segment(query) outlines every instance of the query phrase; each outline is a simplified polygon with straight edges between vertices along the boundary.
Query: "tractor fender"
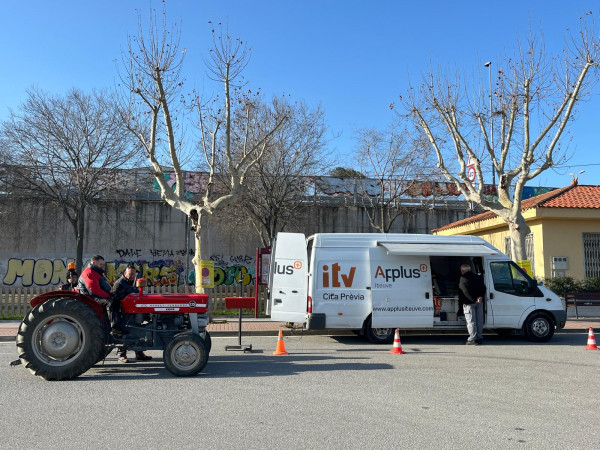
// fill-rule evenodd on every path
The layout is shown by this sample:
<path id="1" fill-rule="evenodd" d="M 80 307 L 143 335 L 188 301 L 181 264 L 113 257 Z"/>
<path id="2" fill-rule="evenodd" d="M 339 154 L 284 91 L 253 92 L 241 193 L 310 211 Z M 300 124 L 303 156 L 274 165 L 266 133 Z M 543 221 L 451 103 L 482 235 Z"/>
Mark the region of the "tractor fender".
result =
<path id="1" fill-rule="evenodd" d="M 96 312 L 102 323 L 104 320 L 103 307 L 91 297 L 81 293 L 73 291 L 65 291 L 60 290 L 56 291 L 50 291 L 36 296 L 30 299 L 30 304 L 33 309 L 40 304 L 52 299 L 59 298 L 74 298 L 86 304 Z"/>

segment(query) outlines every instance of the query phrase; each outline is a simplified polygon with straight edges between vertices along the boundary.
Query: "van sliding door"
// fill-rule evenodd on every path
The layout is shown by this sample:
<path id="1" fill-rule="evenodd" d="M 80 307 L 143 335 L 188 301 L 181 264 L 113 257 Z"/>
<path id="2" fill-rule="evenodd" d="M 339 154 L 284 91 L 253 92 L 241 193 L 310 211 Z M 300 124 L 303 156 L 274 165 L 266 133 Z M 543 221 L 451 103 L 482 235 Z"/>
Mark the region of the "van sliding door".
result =
<path id="1" fill-rule="evenodd" d="M 433 326 L 433 306 L 431 268 L 428 256 L 420 255 L 396 255 L 390 254 L 382 247 L 371 248 L 371 282 L 373 311 L 372 316 L 372 328 L 429 328 Z"/>

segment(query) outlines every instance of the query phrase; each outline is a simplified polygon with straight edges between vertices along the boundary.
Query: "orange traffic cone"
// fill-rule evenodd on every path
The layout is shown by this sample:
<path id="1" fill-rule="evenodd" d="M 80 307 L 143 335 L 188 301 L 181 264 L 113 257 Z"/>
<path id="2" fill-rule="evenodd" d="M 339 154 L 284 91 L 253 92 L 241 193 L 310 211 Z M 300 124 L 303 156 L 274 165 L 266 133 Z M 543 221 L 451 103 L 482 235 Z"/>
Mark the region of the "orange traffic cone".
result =
<path id="1" fill-rule="evenodd" d="M 276 349 L 273 353 L 273 355 L 278 355 L 276 356 L 284 355 L 288 355 L 288 353 L 285 349 L 285 345 L 284 345 L 282 329 L 280 327 L 279 334 Z"/>
<path id="2" fill-rule="evenodd" d="M 598 348 L 596 344 L 595 338 L 592 327 L 590 327 L 588 336 L 587 347 L 584 348 L 587 350 L 598 350 Z"/>
<path id="3" fill-rule="evenodd" d="M 391 351 L 388 353 L 395 354 L 403 354 L 406 352 L 403 352 L 401 345 L 399 333 L 399 329 L 396 329 L 395 332 L 393 347 Z"/>

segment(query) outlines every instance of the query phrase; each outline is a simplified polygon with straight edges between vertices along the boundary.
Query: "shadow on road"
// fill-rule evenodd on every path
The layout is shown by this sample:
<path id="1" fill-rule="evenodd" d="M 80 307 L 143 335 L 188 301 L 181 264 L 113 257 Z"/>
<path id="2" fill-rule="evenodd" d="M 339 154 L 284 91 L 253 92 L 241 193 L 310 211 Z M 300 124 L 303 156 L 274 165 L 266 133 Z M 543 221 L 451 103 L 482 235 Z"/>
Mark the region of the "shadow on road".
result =
<path id="1" fill-rule="evenodd" d="M 296 375 L 307 372 L 384 370 L 393 368 L 392 364 L 386 364 L 369 362 L 370 358 L 343 357 L 316 355 L 290 355 L 278 357 L 259 353 L 238 354 L 211 356 L 205 370 L 197 377 L 214 377 L 218 378 L 237 377 L 258 377 Z M 150 362 L 143 363 L 125 364 L 109 360 L 92 367 L 83 377 L 76 378 L 76 380 L 130 379 L 142 379 L 153 378 L 157 379 L 176 378 L 166 370 L 161 359 L 157 359 Z M 357 362 L 357 358 L 366 362 Z"/>
<path id="2" fill-rule="evenodd" d="M 340 344 L 338 348 L 329 346 L 325 348 L 305 349 L 301 353 L 284 356 L 272 356 L 270 351 L 265 353 L 260 350 L 254 353 L 245 353 L 236 352 L 225 354 L 211 355 L 206 369 L 195 378 L 211 378 L 287 376 L 315 372 L 367 371 L 395 369 L 392 364 L 374 362 L 367 354 L 378 355 L 389 352 L 392 346 L 371 344 L 356 336 L 333 336 L 329 338 Z M 104 362 L 96 365 L 76 381 L 96 380 L 177 379 L 164 367 L 162 358 L 156 358 L 150 362 L 141 362 L 130 364 L 119 363 L 115 358 L 108 358 Z M 401 345 L 407 357 L 432 354 L 452 354 L 459 350 L 455 346 L 464 347 L 465 336 L 455 335 L 409 335 L 401 337 Z M 587 333 L 558 333 L 547 343 L 533 343 L 520 336 L 512 336 L 484 335 L 484 344 L 481 348 L 533 346 L 567 346 L 584 348 L 587 342 Z M 478 355 L 485 358 L 506 357 L 490 353 Z M 472 357 L 474 354 L 465 354 L 464 357 Z M 359 355 L 350 356 L 351 352 Z"/>
<path id="3" fill-rule="evenodd" d="M 511 346 L 558 345 L 563 346 L 581 346 L 585 347 L 587 344 L 587 333 L 556 333 L 550 341 L 543 343 L 532 342 L 520 335 L 503 336 L 492 334 L 484 334 L 484 345 Z M 452 346 L 459 345 L 465 345 L 467 335 L 454 335 L 444 334 L 426 335 L 410 334 L 400 336 L 403 349 L 405 345 L 411 346 L 418 345 Z M 344 345 L 360 346 L 360 349 L 341 349 L 337 351 L 388 351 L 392 348 L 392 343 L 383 345 L 375 344 L 370 343 L 359 337 L 349 336 L 331 336 L 331 338 Z"/>

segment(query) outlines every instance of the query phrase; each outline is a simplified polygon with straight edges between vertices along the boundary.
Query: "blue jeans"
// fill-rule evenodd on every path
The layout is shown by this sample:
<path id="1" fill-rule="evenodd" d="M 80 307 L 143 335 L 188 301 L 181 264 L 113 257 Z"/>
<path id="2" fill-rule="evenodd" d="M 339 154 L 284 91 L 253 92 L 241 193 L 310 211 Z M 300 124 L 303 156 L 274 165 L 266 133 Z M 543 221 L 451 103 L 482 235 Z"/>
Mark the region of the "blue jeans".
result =
<path id="1" fill-rule="evenodd" d="M 483 332 L 483 323 L 484 303 L 476 303 L 470 305 L 464 304 L 463 307 L 469 335 L 468 341 L 481 340 L 483 339 L 482 330 Z"/>

